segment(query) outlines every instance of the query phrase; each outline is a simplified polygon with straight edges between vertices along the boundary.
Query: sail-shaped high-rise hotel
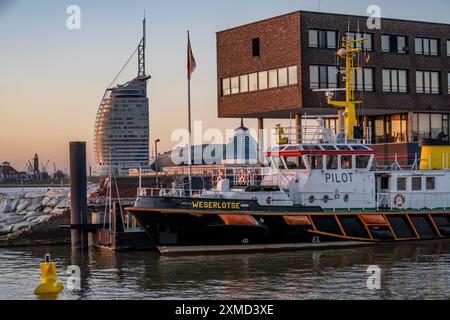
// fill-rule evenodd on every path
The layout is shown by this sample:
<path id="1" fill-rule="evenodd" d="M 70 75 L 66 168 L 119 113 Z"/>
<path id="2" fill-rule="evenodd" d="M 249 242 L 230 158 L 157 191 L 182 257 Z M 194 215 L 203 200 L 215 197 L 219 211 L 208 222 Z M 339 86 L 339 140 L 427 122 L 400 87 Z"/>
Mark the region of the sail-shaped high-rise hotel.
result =
<path id="1" fill-rule="evenodd" d="M 129 169 L 144 168 L 149 166 L 149 104 L 147 94 L 147 83 L 150 78 L 145 72 L 146 28 L 144 18 L 143 25 L 143 37 L 137 49 L 138 55 L 138 76 L 132 80 L 123 85 L 117 85 L 116 87 L 107 89 L 98 111 L 96 120 L 94 138 L 94 150 L 97 168 L 97 173 L 101 176 L 108 175 L 112 168 L 117 175 L 122 176 L 128 175 Z"/>

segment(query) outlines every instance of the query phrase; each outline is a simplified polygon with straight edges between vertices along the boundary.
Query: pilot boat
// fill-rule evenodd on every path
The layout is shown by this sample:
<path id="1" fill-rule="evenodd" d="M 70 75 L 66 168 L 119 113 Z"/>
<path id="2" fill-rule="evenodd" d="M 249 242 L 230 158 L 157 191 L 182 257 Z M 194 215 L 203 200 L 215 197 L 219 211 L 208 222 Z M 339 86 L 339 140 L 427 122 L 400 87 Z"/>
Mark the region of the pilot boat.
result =
<path id="1" fill-rule="evenodd" d="M 338 60 L 346 62 L 340 69 L 345 82 L 345 101 L 335 101 L 333 90 L 326 90 L 327 103 L 343 110 L 343 130 L 337 133 L 324 125 L 323 119 L 318 119 L 318 126 L 310 137 L 303 136 L 297 128 L 276 128 L 279 144 L 264 152 L 269 164 L 265 167 L 219 168 L 212 173 L 213 186 L 210 190 L 140 189 L 134 206 L 125 210 L 135 216 L 161 254 L 200 252 L 294 249 L 302 248 L 377 244 L 389 241 L 412 241 L 450 238 L 450 177 L 449 164 L 450 144 L 442 139 L 422 141 L 422 154 L 411 167 L 404 169 L 395 163 L 389 167 L 377 167 L 375 152 L 364 138 L 363 129 L 357 125 L 355 106 L 363 101 L 356 101 L 353 74 L 359 67 L 355 65 L 355 59 L 361 51 L 359 44 L 367 40 L 343 38 L 343 48 L 337 52 Z"/>

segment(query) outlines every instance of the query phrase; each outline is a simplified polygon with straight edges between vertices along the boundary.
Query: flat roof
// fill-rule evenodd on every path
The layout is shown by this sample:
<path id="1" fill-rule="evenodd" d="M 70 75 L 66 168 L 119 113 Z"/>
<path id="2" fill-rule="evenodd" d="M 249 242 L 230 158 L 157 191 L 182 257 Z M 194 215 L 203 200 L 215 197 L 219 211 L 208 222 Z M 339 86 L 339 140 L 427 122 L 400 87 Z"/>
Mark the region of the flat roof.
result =
<path id="1" fill-rule="evenodd" d="M 341 17 L 362 18 L 366 19 L 370 16 L 366 15 L 359 15 L 345 14 L 325 12 L 318 12 L 302 10 L 299 10 L 291 12 L 272 17 L 252 22 L 244 24 L 239 26 L 233 27 L 216 32 L 217 34 L 240 28 L 247 26 L 264 22 L 298 13 L 304 13 L 318 15 L 329 15 Z M 413 23 L 425 24 L 440 25 L 450 27 L 450 23 L 433 22 L 427 21 L 392 18 L 381 17 L 382 20 L 395 21 Z"/>

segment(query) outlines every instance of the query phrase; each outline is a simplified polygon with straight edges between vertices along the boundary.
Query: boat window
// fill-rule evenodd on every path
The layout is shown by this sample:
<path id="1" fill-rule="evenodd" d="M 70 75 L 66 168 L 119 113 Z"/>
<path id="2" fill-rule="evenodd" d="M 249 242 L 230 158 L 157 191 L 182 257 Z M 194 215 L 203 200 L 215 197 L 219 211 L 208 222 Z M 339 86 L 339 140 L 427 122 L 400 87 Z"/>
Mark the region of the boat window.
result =
<path id="1" fill-rule="evenodd" d="M 287 168 L 288 169 L 306 169 L 306 168 L 301 157 L 287 157 L 285 160 Z"/>
<path id="2" fill-rule="evenodd" d="M 323 157 L 321 156 L 308 156 L 308 161 L 311 169 L 314 170 L 322 170 L 323 168 Z"/>
<path id="3" fill-rule="evenodd" d="M 426 180 L 426 189 L 429 190 L 435 190 L 435 177 L 427 177 Z"/>
<path id="4" fill-rule="evenodd" d="M 382 176 L 381 179 L 381 185 L 381 189 L 385 190 L 389 189 L 389 177 L 387 176 Z"/>
<path id="5" fill-rule="evenodd" d="M 336 149 L 336 147 L 332 145 L 322 145 L 322 147 L 324 150 L 331 151 L 335 151 Z"/>
<path id="6" fill-rule="evenodd" d="M 327 169 L 330 170 L 337 170 L 338 168 L 338 157 L 337 155 L 333 156 L 334 155 L 328 155 L 327 158 L 327 162 L 326 160 L 327 165 Z"/>
<path id="7" fill-rule="evenodd" d="M 353 165 L 352 164 L 352 156 L 350 155 L 342 155 L 341 158 L 341 168 L 344 169 L 352 169 Z"/>
<path id="8" fill-rule="evenodd" d="M 346 151 L 351 150 L 351 148 L 349 146 L 345 145 L 339 145 L 337 146 L 338 150 L 341 150 Z"/>
<path id="9" fill-rule="evenodd" d="M 272 162 L 275 168 L 280 169 L 284 169 L 284 167 L 280 157 L 277 156 L 273 156 L 272 158 Z"/>
<path id="10" fill-rule="evenodd" d="M 359 169 L 364 169 L 368 168 L 368 167 L 370 160 L 370 155 L 356 155 L 356 168 Z"/>
<path id="11" fill-rule="evenodd" d="M 362 151 L 367 151 L 368 149 L 368 148 L 362 145 L 352 145 L 353 150 Z"/>
<path id="12" fill-rule="evenodd" d="M 321 146 L 315 145 L 303 145 L 303 149 L 306 151 L 312 151 L 323 150 L 319 147 Z"/>
<path id="13" fill-rule="evenodd" d="M 422 178 L 420 177 L 413 177 L 412 180 L 412 191 L 421 191 L 422 189 Z"/>
<path id="14" fill-rule="evenodd" d="M 407 179 L 403 177 L 401 178 L 397 178 L 397 191 L 406 191 L 406 187 Z"/>
<path id="15" fill-rule="evenodd" d="M 271 152 L 278 152 L 282 149 L 281 148 L 280 146 L 276 146 L 271 148 Z"/>

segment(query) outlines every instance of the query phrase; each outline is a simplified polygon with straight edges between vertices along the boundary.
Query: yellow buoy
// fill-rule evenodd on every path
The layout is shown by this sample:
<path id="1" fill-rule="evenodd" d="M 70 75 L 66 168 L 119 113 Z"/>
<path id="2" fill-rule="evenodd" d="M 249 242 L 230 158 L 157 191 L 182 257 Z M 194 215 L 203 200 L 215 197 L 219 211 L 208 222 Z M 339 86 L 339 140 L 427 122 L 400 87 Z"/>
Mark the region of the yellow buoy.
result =
<path id="1" fill-rule="evenodd" d="M 64 289 L 64 285 L 60 282 L 57 282 L 57 278 L 56 265 L 53 261 L 52 263 L 50 254 L 45 255 L 45 262 L 40 264 L 41 278 L 41 284 L 35 289 L 34 293 L 37 295 L 51 294 L 55 294 L 60 292 Z"/>

